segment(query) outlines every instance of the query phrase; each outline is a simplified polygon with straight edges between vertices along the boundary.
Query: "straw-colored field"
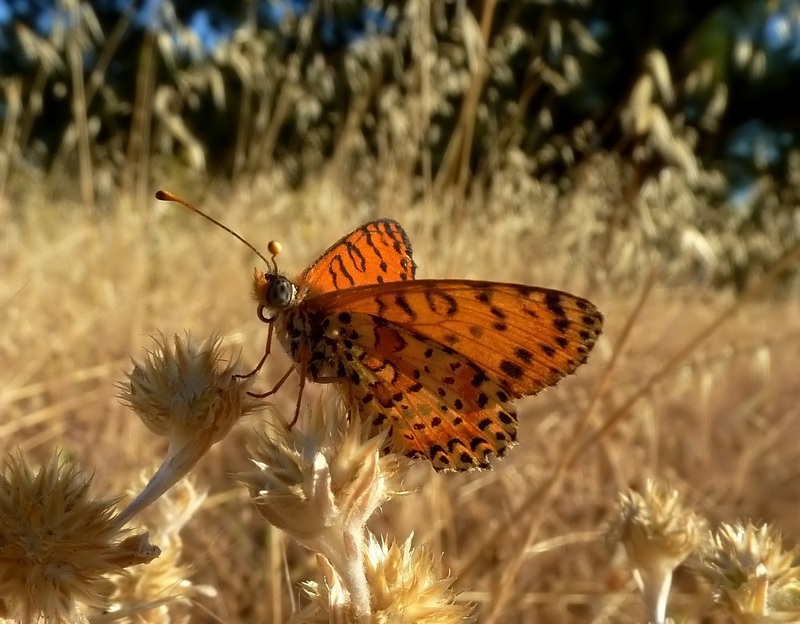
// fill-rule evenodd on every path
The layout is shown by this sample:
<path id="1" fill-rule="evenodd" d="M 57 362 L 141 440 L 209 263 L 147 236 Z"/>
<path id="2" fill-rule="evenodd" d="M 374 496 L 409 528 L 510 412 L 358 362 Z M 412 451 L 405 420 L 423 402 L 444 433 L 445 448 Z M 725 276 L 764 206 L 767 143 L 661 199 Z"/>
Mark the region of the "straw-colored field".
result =
<path id="1" fill-rule="evenodd" d="M 437 475 L 426 465 L 414 466 L 405 483 L 413 491 L 384 505 L 369 523 L 373 533 L 402 541 L 413 531 L 413 542 L 441 556 L 440 574 L 453 573 L 458 601 L 472 604 L 481 623 L 642 622 L 642 603 L 619 550 L 607 545 L 603 534 L 618 492 L 654 476 L 667 480 L 712 524 L 744 518 L 776 523 L 792 545 L 800 534 L 797 509 L 800 492 L 798 438 L 800 327 L 797 302 L 755 299 L 722 318 L 735 299 L 692 282 L 665 287 L 653 265 L 654 285 L 648 292 L 648 266 L 627 267 L 628 282 L 607 279 L 581 250 L 573 225 L 533 218 L 534 212 L 471 211 L 471 218 L 385 194 L 381 204 L 358 202 L 325 177 L 297 193 L 256 186 L 245 192 L 184 195 L 263 249 L 273 237 L 284 243 L 278 262 L 290 275 L 299 271 L 329 244 L 356 225 L 380 215 L 401 221 L 412 239 L 420 277 L 486 278 L 560 288 L 591 298 L 606 315 L 606 328 L 587 365 L 558 387 L 520 402 L 520 444 L 490 472 Z M 157 467 L 166 452 L 166 441 L 150 433 L 116 395 L 132 358 L 141 359 L 157 334 L 189 333 L 201 340 L 218 331 L 232 357 L 241 350 L 244 370 L 259 360 L 266 334 L 250 294 L 252 267 L 260 261 L 232 238 L 181 207 L 156 203 L 132 207 L 122 200 L 115 214 L 85 217 L 74 205 L 37 198 L 34 192 L 27 205 L 8 209 L 0 237 L 0 323 L 0 450 L 5 455 L 17 446 L 32 463 L 46 459 L 56 447 L 94 475 L 91 489 L 97 497 L 128 493 Z M 198 487 L 210 496 L 184 527 L 181 561 L 189 566 L 190 583 L 215 589 L 207 597 L 186 589 L 190 602 L 177 608 L 195 622 L 282 622 L 288 620 L 302 580 L 323 580 L 313 556 L 259 518 L 246 490 L 230 475 L 248 468 L 243 438 L 274 414 L 264 410 L 244 420 L 201 460 L 191 476 Z M 710 590 L 680 571 L 670 597 L 670 613 L 696 621 L 710 607 Z M 282 352 L 272 358 L 257 387 L 267 389 L 289 361 Z M 275 396 L 275 405 L 290 417 L 296 395 L 296 376 Z M 305 406 L 312 404 L 320 389 L 306 386 Z"/>

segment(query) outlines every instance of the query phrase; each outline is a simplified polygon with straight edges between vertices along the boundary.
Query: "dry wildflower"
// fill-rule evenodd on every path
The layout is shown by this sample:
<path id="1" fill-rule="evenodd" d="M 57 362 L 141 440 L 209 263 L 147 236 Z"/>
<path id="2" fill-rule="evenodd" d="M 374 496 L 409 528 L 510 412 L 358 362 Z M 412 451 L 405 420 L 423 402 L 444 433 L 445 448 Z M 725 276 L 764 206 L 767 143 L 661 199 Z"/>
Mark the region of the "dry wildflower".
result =
<path id="1" fill-rule="evenodd" d="M 398 622 L 437 624 L 445 624 L 464 621 L 471 611 L 471 607 L 465 604 L 456 604 L 451 589 L 452 577 L 440 578 L 438 560 L 424 548 L 412 548 L 412 535 L 403 544 L 387 543 L 370 534 L 366 564 L 368 582 L 373 592 L 374 612 L 379 622 Z"/>
<path id="2" fill-rule="evenodd" d="M 369 533 L 366 551 L 365 568 L 367 581 L 372 593 L 372 610 L 370 622 L 378 624 L 454 624 L 466 621 L 472 609 L 469 605 L 456 603 L 457 596 L 452 590 L 452 577 L 440 578 L 437 559 L 423 547 L 412 548 L 412 535 L 402 544 L 388 543 Z M 329 569 L 326 579 L 333 581 L 327 584 L 305 583 L 303 589 L 312 602 L 291 622 L 311 622 L 349 621 L 350 614 L 342 600 L 342 592 L 336 581 L 335 573 Z"/>
<path id="3" fill-rule="evenodd" d="M 652 624 L 661 624 L 665 621 L 666 607 L 674 569 L 684 561 L 695 548 L 704 522 L 693 512 L 682 505 L 679 493 L 673 488 L 654 480 L 648 480 L 643 495 L 633 491 L 620 494 L 617 506 L 617 515 L 611 527 L 610 538 L 624 546 L 637 583 L 642 593 L 649 620 Z"/>
<path id="4" fill-rule="evenodd" d="M 707 541 L 701 549 L 697 567 L 698 573 L 708 579 L 714 588 L 716 601 L 726 607 L 738 622 L 797 622 L 800 618 L 800 567 L 796 563 L 799 554 L 797 550 L 783 551 L 780 533 L 768 525 L 754 526 L 750 523 L 737 525 L 724 524 L 714 533 L 710 533 Z"/>
<path id="5" fill-rule="evenodd" d="M 113 515 L 118 499 L 91 499 L 89 491 L 90 479 L 75 464 L 64 461 L 56 453 L 36 472 L 21 454 L 7 458 L 0 473 L 0 595 L 11 618 L 24 623 L 37 622 L 43 617 L 48 622 L 71 622 L 81 620 L 87 607 L 103 608 L 112 589 L 108 576 L 140 563 L 149 562 L 159 556 L 159 549 L 150 544 L 146 533 L 123 538 Z"/>
<path id="6" fill-rule="evenodd" d="M 191 603 L 191 599 L 199 596 L 216 597 L 216 590 L 211 586 L 194 585 L 189 578 L 192 572 L 191 568 L 182 562 L 183 542 L 180 536 L 181 529 L 200 507 L 206 498 L 205 492 L 198 492 L 190 479 L 184 479 L 158 500 L 136 519 L 161 547 L 161 556 L 149 565 L 136 568 L 125 574 L 110 577 L 116 589 L 106 616 L 93 616 L 93 621 L 119 621 L 124 618 L 150 622 L 173 622 L 180 614 L 178 607 L 187 608 Z M 147 480 L 143 476 L 142 484 Z"/>
<path id="7" fill-rule="evenodd" d="M 156 346 L 141 363 L 135 361 L 126 383 L 119 384 L 121 400 L 132 408 L 152 432 L 169 438 L 169 449 L 165 460 L 140 495 L 120 514 L 119 520 L 122 524 L 149 505 L 187 474 L 212 445 L 224 438 L 241 417 L 254 411 L 260 405 L 259 401 L 246 393 L 254 380 L 233 377 L 238 365 L 238 359 L 232 362 L 223 361 L 219 337 L 213 337 L 200 345 L 188 335 L 184 339 L 176 334 L 171 347 L 163 336 L 155 338 Z"/>
<path id="8" fill-rule="evenodd" d="M 358 621 L 370 613 L 370 591 L 364 569 L 364 543 L 365 523 L 379 505 L 398 492 L 401 467 L 408 464 L 394 455 L 379 456 L 385 434 L 367 439 L 366 427 L 359 418 L 350 418 L 340 402 L 324 407 L 321 400 L 306 421 L 289 430 L 280 424 L 254 439 L 249 448 L 255 468 L 239 476 L 249 489 L 259 512 L 266 520 L 287 533 L 305 547 L 325 557 L 341 581 L 349 607 Z"/>

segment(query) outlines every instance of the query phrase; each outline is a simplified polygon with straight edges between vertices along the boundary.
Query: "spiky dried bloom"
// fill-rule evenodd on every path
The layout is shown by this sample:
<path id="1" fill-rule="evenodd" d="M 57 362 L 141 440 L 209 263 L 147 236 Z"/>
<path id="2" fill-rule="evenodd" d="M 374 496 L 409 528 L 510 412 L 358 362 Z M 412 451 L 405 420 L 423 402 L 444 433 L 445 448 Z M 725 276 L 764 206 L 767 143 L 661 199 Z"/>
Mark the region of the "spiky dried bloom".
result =
<path id="1" fill-rule="evenodd" d="M 468 603 L 456 603 L 456 596 L 451 589 L 453 577 L 441 577 L 439 560 L 424 547 L 412 548 L 412 535 L 402 544 L 381 540 L 370 534 L 366 564 L 368 582 L 373 592 L 373 610 L 379 622 L 400 622 L 404 621 L 431 624 L 448 624 L 465 621 L 472 609 Z"/>
<path id="2" fill-rule="evenodd" d="M 255 468 L 238 476 L 248 488 L 260 514 L 269 522 L 286 532 L 303 546 L 326 557 L 340 579 L 352 610 L 359 618 L 369 613 L 369 591 L 364 568 L 364 541 L 365 523 L 378 506 L 400 490 L 399 483 L 406 462 L 394 455 L 379 456 L 384 434 L 368 439 L 367 428 L 359 418 L 349 418 L 340 401 L 324 404 L 321 399 L 307 419 L 291 429 L 280 423 L 253 439 L 248 447 Z"/>
<path id="3" fill-rule="evenodd" d="M 159 549 L 150 543 L 146 534 L 123 537 L 113 516 L 118 499 L 92 499 L 89 492 L 90 478 L 73 463 L 62 461 L 58 454 L 53 454 L 45 465 L 35 471 L 20 454 L 6 458 L 0 473 L 0 593 L 11 618 L 22 623 L 38 622 L 41 617 L 50 622 L 71 622 L 79 620 L 87 607 L 104 608 L 112 588 L 108 576 L 140 563 L 150 562 L 159 555 Z"/>
<path id="4" fill-rule="evenodd" d="M 181 529 L 200 507 L 206 498 L 205 492 L 198 492 L 190 479 L 183 479 L 137 518 L 138 523 L 150 533 L 161 548 L 161 556 L 149 565 L 135 568 L 127 573 L 110 577 L 115 589 L 108 612 L 113 615 L 114 621 L 161 622 L 167 624 L 181 617 L 186 617 L 185 611 L 192 603 L 192 598 L 201 596 L 214 597 L 218 594 L 213 587 L 193 584 L 190 579 L 192 571 L 182 560 L 183 544 L 180 534 Z M 142 485 L 147 480 L 143 476 Z"/>
<path id="5" fill-rule="evenodd" d="M 738 523 L 734 525 L 722 524 L 716 532 L 710 532 L 706 541 L 700 549 L 696 571 L 712 583 L 717 601 L 728 609 L 739 622 L 773 622 L 796 621 L 800 618 L 800 566 L 795 564 L 800 553 L 797 549 L 783 551 L 781 534 L 769 525 L 753 526 L 750 522 L 746 524 Z"/>
<path id="6" fill-rule="evenodd" d="M 127 381 L 118 385 L 121 400 L 133 409 L 151 431 L 169 439 L 169 449 L 165 460 L 140 495 L 120 514 L 119 521 L 123 523 L 149 505 L 189 472 L 211 446 L 225 437 L 240 418 L 263 405 L 259 400 L 246 394 L 254 378 L 241 379 L 234 376 L 239 360 L 227 361 L 223 359 L 220 337 L 215 336 L 200 345 L 188 334 L 185 338 L 175 335 L 171 346 L 162 335 L 154 338 L 156 344 L 141 363 L 134 361 L 133 370 L 127 374 Z"/>
<path id="7" fill-rule="evenodd" d="M 705 523 L 697 514 L 683 506 L 678 491 L 656 480 L 647 480 L 643 494 L 631 491 L 621 493 L 618 499 L 616 515 L 612 522 L 608 537 L 624 546 L 636 580 L 643 595 L 649 618 L 653 624 L 660 624 L 665 621 L 666 607 L 674 569 L 686 559 L 696 546 Z"/>
<path id="8" fill-rule="evenodd" d="M 458 597 L 452 589 L 453 577 L 442 577 L 439 572 L 439 560 L 424 547 L 413 548 L 411 535 L 403 544 L 389 543 L 369 533 L 367 540 L 365 567 L 367 581 L 372 593 L 371 618 L 369 622 L 378 624 L 455 624 L 467 621 L 473 609 L 468 603 L 457 603 Z M 329 570 L 325 575 L 328 584 L 305 583 L 303 588 L 311 603 L 289 622 L 297 624 L 335 621 L 350 622 L 352 618 L 333 570 Z"/>

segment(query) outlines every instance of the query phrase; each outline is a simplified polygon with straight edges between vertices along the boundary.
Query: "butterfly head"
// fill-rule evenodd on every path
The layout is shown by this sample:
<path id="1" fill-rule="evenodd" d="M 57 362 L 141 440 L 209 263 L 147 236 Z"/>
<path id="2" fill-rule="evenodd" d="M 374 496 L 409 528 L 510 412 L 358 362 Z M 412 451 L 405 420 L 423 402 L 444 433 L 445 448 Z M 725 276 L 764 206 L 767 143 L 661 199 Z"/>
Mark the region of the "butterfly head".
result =
<path id="1" fill-rule="evenodd" d="M 254 296 L 258 304 L 257 312 L 259 319 L 265 322 L 271 322 L 275 314 L 292 306 L 297 298 L 298 289 L 295 283 L 279 272 L 275 258 L 281 250 L 280 243 L 273 241 L 268 244 L 268 249 L 272 255 L 271 262 L 272 266 L 268 272 L 259 271 L 256 267 L 254 274 L 253 289 Z"/>
<path id="2" fill-rule="evenodd" d="M 265 262 L 269 268 L 267 272 L 255 270 L 253 288 L 254 296 L 258 304 L 257 315 L 263 321 L 269 323 L 274 319 L 276 313 L 293 305 L 297 297 L 297 286 L 290 280 L 280 273 L 275 259 L 282 249 L 278 241 L 271 241 L 268 245 L 268 250 L 271 255 L 269 260 L 250 243 L 236 232 L 169 191 L 159 190 L 156 194 L 156 198 L 162 201 L 175 202 L 198 214 L 234 237 L 246 246 Z"/>

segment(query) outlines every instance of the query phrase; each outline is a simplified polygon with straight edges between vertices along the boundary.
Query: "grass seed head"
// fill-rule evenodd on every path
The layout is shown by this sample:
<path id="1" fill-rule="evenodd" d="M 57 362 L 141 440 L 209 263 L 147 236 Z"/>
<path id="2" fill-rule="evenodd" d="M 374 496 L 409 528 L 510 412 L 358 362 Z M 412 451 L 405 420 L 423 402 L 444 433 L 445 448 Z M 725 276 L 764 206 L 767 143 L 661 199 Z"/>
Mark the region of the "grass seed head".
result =
<path id="1" fill-rule="evenodd" d="M 240 479 L 247 485 L 262 515 L 276 526 L 290 533 L 306 536 L 338 523 L 364 523 L 381 503 L 402 491 L 401 482 L 406 462 L 395 455 L 380 455 L 384 434 L 369 438 L 366 426 L 357 419 L 350 419 L 341 402 L 321 399 L 308 415 L 290 429 L 280 422 L 252 438 L 249 446 L 254 468 L 240 475 Z"/>
<path id="2" fill-rule="evenodd" d="M 185 338 L 175 334 L 171 346 L 164 336 L 154 337 L 155 346 L 140 363 L 134 360 L 132 371 L 127 374 L 127 383 L 119 384 L 121 400 L 133 409 L 145 425 L 155 434 L 168 437 L 171 442 L 181 443 L 205 436 L 216 442 L 223 438 L 240 417 L 255 410 L 260 402 L 246 393 L 254 380 L 234 378 L 238 368 L 238 359 L 231 362 L 223 358 L 220 337 L 214 336 L 202 343 L 196 342 L 188 333 Z"/>

